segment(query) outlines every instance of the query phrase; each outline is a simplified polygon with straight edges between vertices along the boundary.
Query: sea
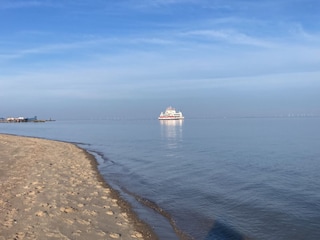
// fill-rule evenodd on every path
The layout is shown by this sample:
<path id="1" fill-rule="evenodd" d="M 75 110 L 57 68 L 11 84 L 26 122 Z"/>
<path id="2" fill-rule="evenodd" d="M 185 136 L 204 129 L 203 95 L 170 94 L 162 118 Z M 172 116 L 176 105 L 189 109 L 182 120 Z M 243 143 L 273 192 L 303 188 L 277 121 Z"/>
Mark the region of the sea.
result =
<path id="1" fill-rule="evenodd" d="M 37 137 L 75 143 L 88 151 L 96 157 L 101 175 L 130 204 L 138 216 L 152 227 L 160 239 L 233 240 L 247 239 L 276 240 L 320 239 L 320 118 L 235 118 L 187 119 L 176 121 L 160 121 L 156 119 L 111 119 L 89 120 L 65 120 L 40 123 L 0 123 L 0 133 Z"/>

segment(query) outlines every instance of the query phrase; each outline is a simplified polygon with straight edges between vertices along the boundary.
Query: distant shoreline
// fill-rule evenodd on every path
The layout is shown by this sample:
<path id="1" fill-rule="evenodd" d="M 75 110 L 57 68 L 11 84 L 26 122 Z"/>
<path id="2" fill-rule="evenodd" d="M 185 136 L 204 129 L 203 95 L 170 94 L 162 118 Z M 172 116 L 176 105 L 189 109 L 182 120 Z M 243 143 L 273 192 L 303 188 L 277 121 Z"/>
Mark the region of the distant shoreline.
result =
<path id="1" fill-rule="evenodd" d="M 50 120 L 52 119 L 47 120 L 43 120 L 39 119 L 40 120 L 25 121 L 9 121 L 5 119 L 0 119 L 0 123 L 34 123 L 53 122 L 57 120 Z"/>

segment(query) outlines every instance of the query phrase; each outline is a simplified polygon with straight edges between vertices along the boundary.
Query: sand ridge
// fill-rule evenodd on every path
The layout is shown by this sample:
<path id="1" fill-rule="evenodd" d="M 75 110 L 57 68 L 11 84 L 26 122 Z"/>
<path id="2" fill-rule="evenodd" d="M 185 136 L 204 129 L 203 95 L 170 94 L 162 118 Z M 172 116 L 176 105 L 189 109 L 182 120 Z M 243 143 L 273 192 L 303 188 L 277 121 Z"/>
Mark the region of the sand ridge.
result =
<path id="1" fill-rule="evenodd" d="M 4 135 L 0 135 L 0 240 L 9 239 L 111 239 L 157 239 L 151 229 L 134 215 L 128 205 L 109 187 L 102 181 L 94 166 L 92 156 L 73 144 L 41 139 Z"/>

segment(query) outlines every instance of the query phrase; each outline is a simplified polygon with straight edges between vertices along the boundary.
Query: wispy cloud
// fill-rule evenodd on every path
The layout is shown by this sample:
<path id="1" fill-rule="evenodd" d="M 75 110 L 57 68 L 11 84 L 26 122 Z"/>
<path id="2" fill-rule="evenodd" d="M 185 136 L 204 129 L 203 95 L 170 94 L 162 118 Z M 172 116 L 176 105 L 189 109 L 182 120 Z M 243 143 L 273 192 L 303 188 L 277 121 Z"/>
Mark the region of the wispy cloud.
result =
<path id="1" fill-rule="evenodd" d="M 12 51 L 8 53 L 4 54 L 0 54 L 0 60 L 20 58 L 26 57 L 29 55 L 43 54 L 54 53 L 60 53 L 64 54 L 68 51 L 70 50 L 81 49 L 86 49 L 91 47 L 95 47 L 106 43 L 112 41 L 116 41 L 113 39 L 109 39 L 95 38 L 97 39 L 82 41 L 77 41 L 66 43 L 60 43 L 44 44 L 44 45 L 32 48 L 27 48 L 19 50 Z"/>
<path id="2" fill-rule="evenodd" d="M 182 33 L 182 35 L 191 37 L 195 37 L 202 38 L 206 40 L 219 41 L 226 42 L 231 44 L 248 45 L 260 47 L 265 47 L 267 48 L 272 47 L 275 45 L 273 43 L 264 39 L 260 39 L 255 37 L 250 36 L 244 33 L 239 32 L 235 30 L 213 30 L 209 29 L 211 30 L 199 30 L 189 31 Z"/>
<path id="3" fill-rule="evenodd" d="M 11 60 L 13 59 L 26 58 L 32 55 L 53 54 L 58 54 L 67 55 L 68 52 L 78 50 L 78 52 L 74 52 L 77 56 L 83 52 L 91 51 L 91 55 L 98 55 L 109 49 L 111 49 L 114 53 L 123 51 L 120 46 L 127 49 L 134 49 L 140 47 L 152 46 L 156 48 L 164 46 L 173 46 L 177 44 L 177 40 L 173 38 L 165 38 L 154 36 L 120 37 L 110 37 L 88 36 L 80 36 L 77 38 L 86 38 L 83 40 L 68 41 L 62 42 L 42 43 L 41 45 L 39 42 L 37 47 L 27 47 L 19 49 L 13 48 L 3 48 L 2 53 L 0 52 L 0 61 Z M 42 34 L 37 32 L 28 32 L 31 34 Z M 3 43 L 4 47 L 7 43 Z"/>
<path id="4" fill-rule="evenodd" d="M 296 40 L 301 41 L 316 42 L 320 43 L 320 32 L 310 32 L 306 30 L 304 26 L 300 23 L 293 23 L 288 26 L 287 27 L 290 35 L 291 33 L 292 37 L 296 38 Z"/>

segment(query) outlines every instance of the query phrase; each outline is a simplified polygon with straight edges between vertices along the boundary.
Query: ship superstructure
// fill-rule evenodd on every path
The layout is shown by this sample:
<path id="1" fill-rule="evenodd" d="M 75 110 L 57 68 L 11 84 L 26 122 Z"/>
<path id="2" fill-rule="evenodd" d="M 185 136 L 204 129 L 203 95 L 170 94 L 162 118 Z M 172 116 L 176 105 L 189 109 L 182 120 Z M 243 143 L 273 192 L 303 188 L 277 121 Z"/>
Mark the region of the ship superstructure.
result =
<path id="1" fill-rule="evenodd" d="M 174 107 L 169 106 L 171 107 L 169 107 L 164 111 L 166 112 L 161 112 L 159 117 L 157 118 L 160 120 L 179 120 L 184 119 L 184 117 L 181 111 L 177 112 Z"/>

